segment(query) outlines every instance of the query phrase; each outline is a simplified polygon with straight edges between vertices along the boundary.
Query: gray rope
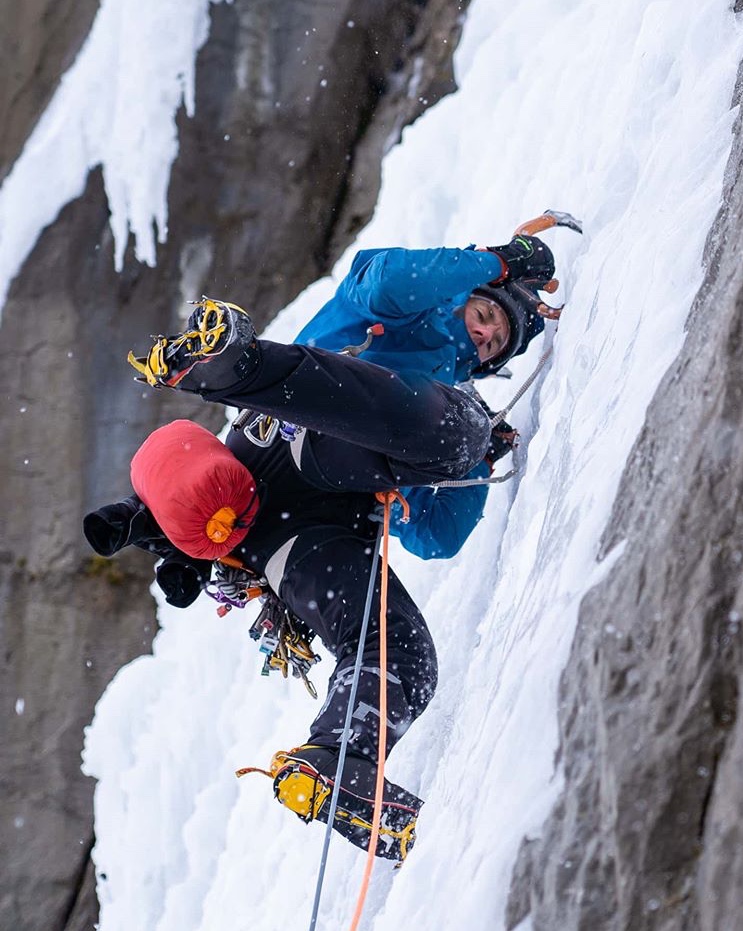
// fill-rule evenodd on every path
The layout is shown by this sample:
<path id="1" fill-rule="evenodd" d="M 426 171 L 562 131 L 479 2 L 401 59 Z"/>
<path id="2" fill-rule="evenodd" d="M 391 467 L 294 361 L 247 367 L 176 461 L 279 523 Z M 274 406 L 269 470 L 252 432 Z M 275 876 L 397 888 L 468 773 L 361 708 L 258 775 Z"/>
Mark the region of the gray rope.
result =
<path id="1" fill-rule="evenodd" d="M 532 385 L 552 354 L 553 347 L 549 346 L 542 355 L 535 369 L 522 385 L 507 406 L 492 417 L 490 423 L 493 428 L 505 420 L 507 415 Z M 505 482 L 517 474 L 518 469 L 512 469 L 503 475 L 468 479 L 452 480 L 445 480 L 433 483 L 432 487 L 442 488 L 457 487 L 464 487 L 500 483 Z"/>
<path id="2" fill-rule="evenodd" d="M 518 469 L 511 469 L 506 473 L 499 476 L 481 477 L 468 479 L 452 480 L 443 480 L 435 483 L 432 487 L 440 488 L 455 487 L 467 487 L 471 486 L 501 483 L 509 480 L 518 473 Z"/>
<path id="3" fill-rule="evenodd" d="M 518 390 L 508 405 L 494 416 L 490 424 L 494 427 L 505 420 L 506 416 L 513 408 L 535 381 L 553 352 L 553 347 L 549 346 L 542 355 L 535 369 Z"/>
<path id="4" fill-rule="evenodd" d="M 370 579 L 367 593 L 363 619 L 354 667 L 354 672 L 346 714 L 338 762 L 334 780 L 334 786 L 332 794 L 318 876 L 309 931 L 315 931 L 331 836 L 340 790 L 348 743 L 350 738 L 351 724 L 361 670 L 363 654 L 369 621 L 380 553 L 380 548 L 384 525 L 380 522 L 373 554 Z"/>

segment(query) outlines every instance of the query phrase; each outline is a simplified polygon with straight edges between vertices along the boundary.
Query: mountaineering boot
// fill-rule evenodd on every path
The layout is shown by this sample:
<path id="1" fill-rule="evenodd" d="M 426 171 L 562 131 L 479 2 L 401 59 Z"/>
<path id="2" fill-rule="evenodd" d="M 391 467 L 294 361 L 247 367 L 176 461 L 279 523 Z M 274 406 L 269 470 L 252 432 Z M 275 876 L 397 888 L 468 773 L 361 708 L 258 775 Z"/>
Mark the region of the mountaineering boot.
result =
<path id="1" fill-rule="evenodd" d="M 314 745 L 304 745 L 291 751 L 276 753 L 272 761 L 275 797 L 304 821 L 317 820 L 327 824 L 338 761 L 338 749 Z M 333 828 L 359 848 L 368 849 L 372 829 L 376 775 L 376 765 L 366 758 L 347 754 L 345 762 Z M 380 828 L 375 856 L 403 861 L 414 844 L 416 819 L 423 801 L 385 779 Z"/>
<path id="2" fill-rule="evenodd" d="M 154 336 L 155 344 L 145 357 L 137 357 L 130 351 L 128 361 L 140 374 L 140 379 L 155 387 L 176 387 L 193 392 L 220 391 L 248 378 L 260 363 L 260 351 L 250 316 L 237 305 L 203 297 L 189 318 L 186 331 L 174 336 Z"/>
<path id="3" fill-rule="evenodd" d="M 274 754 L 269 771 L 246 768 L 237 772 L 238 776 L 257 771 L 272 776 L 275 796 L 281 804 L 293 811 L 305 822 L 317 820 L 327 824 L 339 755 L 339 749 L 308 744 L 289 751 L 279 751 Z M 367 850 L 371 838 L 377 765 L 365 758 L 349 754 L 346 757 L 333 828 L 356 846 Z M 412 794 L 385 779 L 379 835 L 375 856 L 398 861 L 403 861 L 414 845 L 416 819 L 423 802 Z"/>

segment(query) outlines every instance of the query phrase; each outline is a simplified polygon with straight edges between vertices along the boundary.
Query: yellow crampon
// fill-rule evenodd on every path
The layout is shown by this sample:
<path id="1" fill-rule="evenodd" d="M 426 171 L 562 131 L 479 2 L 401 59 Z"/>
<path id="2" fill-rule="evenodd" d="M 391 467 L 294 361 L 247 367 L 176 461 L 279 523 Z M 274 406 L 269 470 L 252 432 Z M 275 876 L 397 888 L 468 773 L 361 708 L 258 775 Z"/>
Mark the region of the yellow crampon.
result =
<path id="1" fill-rule="evenodd" d="M 380 824 L 379 829 L 379 835 L 391 837 L 394 840 L 398 840 L 400 845 L 400 859 L 405 860 L 409 848 L 415 840 L 415 834 L 416 820 L 414 817 L 406 827 L 399 831 L 395 831 Z M 372 824 L 356 815 L 350 815 L 340 808 L 336 810 L 336 819 L 346 821 L 353 826 L 365 828 L 371 832 L 372 828 Z"/>
<path id="2" fill-rule="evenodd" d="M 306 823 L 316 819 L 324 803 L 332 791 L 332 783 L 301 758 L 301 750 L 312 749 L 314 745 L 304 745 L 288 751 L 276 751 L 267 770 L 257 767 L 245 767 L 235 771 L 238 778 L 250 773 L 260 773 L 273 779 L 275 796 L 280 803 L 295 813 Z M 416 818 L 413 818 L 402 830 L 394 830 L 380 823 L 379 835 L 399 842 L 400 859 L 404 860 L 415 839 Z M 336 810 L 335 819 L 346 822 L 352 826 L 372 831 L 372 824 L 367 820 L 349 812 L 340 805 Z"/>
<path id="3" fill-rule="evenodd" d="M 195 364 L 214 351 L 227 327 L 225 320 L 225 310 L 229 308 L 245 314 L 244 309 L 233 303 L 214 300 L 203 296 L 201 300 L 190 302 L 205 310 L 200 319 L 198 328 L 191 329 L 174 337 L 159 336 L 153 337 L 155 344 L 144 357 L 136 357 L 131 350 L 126 359 L 141 376 L 138 380 L 145 381 L 152 386 L 157 387 L 164 384 L 173 387 L 185 376 Z M 171 362 L 184 347 L 189 364 L 174 373 Z"/>
<path id="4" fill-rule="evenodd" d="M 314 820 L 331 791 L 328 781 L 313 769 L 292 755 L 296 751 L 276 751 L 267 770 L 256 767 L 245 767 L 237 770 L 235 774 L 238 778 L 249 773 L 258 772 L 273 779 L 275 795 L 279 802 L 307 822 Z"/>

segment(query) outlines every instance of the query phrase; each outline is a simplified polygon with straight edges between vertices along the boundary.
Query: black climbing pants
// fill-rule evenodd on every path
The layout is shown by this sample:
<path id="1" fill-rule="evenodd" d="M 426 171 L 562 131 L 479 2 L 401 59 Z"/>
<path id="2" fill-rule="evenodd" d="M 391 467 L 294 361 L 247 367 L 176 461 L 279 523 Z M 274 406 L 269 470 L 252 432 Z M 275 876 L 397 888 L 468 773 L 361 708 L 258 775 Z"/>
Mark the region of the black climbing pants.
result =
<path id="1" fill-rule="evenodd" d="M 248 377 L 226 389 L 211 390 L 209 362 L 201 366 L 204 389 L 200 392 L 206 399 L 261 412 L 309 428 L 303 443 L 301 469 L 310 481 L 339 490 L 374 491 L 399 486 L 420 485 L 462 476 L 483 459 L 490 438 L 491 426 L 482 406 L 465 392 L 416 374 L 400 375 L 372 363 L 320 349 L 258 340 L 260 352 L 255 368 Z"/>
<path id="2" fill-rule="evenodd" d="M 338 660 L 330 679 L 326 701 L 311 727 L 309 742 L 331 747 L 341 742 L 370 576 L 372 544 L 352 536 L 338 538 L 337 531 L 324 534 L 319 530 L 296 541 L 285 571 L 279 594 L 288 607 L 316 633 Z M 437 662 L 433 641 L 421 613 L 394 573 L 389 571 L 387 624 L 387 754 L 433 697 L 437 681 Z M 379 741 L 380 662 L 379 641 L 380 587 L 378 576 L 372 603 L 358 689 L 353 710 L 349 748 L 352 752 L 376 760 Z"/>

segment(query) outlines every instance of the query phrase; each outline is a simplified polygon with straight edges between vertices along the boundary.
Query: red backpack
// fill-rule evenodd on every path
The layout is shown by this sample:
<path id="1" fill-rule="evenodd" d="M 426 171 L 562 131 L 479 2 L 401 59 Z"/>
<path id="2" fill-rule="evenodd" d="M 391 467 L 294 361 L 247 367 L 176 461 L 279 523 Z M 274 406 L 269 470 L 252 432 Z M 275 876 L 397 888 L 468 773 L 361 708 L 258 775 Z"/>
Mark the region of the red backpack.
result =
<path id="1" fill-rule="evenodd" d="M 177 420 L 154 431 L 145 441 L 133 457 L 131 465 L 131 482 L 136 493 L 150 510 L 161 529 L 174 545 L 194 558 L 214 560 L 226 555 L 245 538 L 260 506 L 256 484 L 250 472 L 216 436 L 202 426 L 187 420 Z"/>

